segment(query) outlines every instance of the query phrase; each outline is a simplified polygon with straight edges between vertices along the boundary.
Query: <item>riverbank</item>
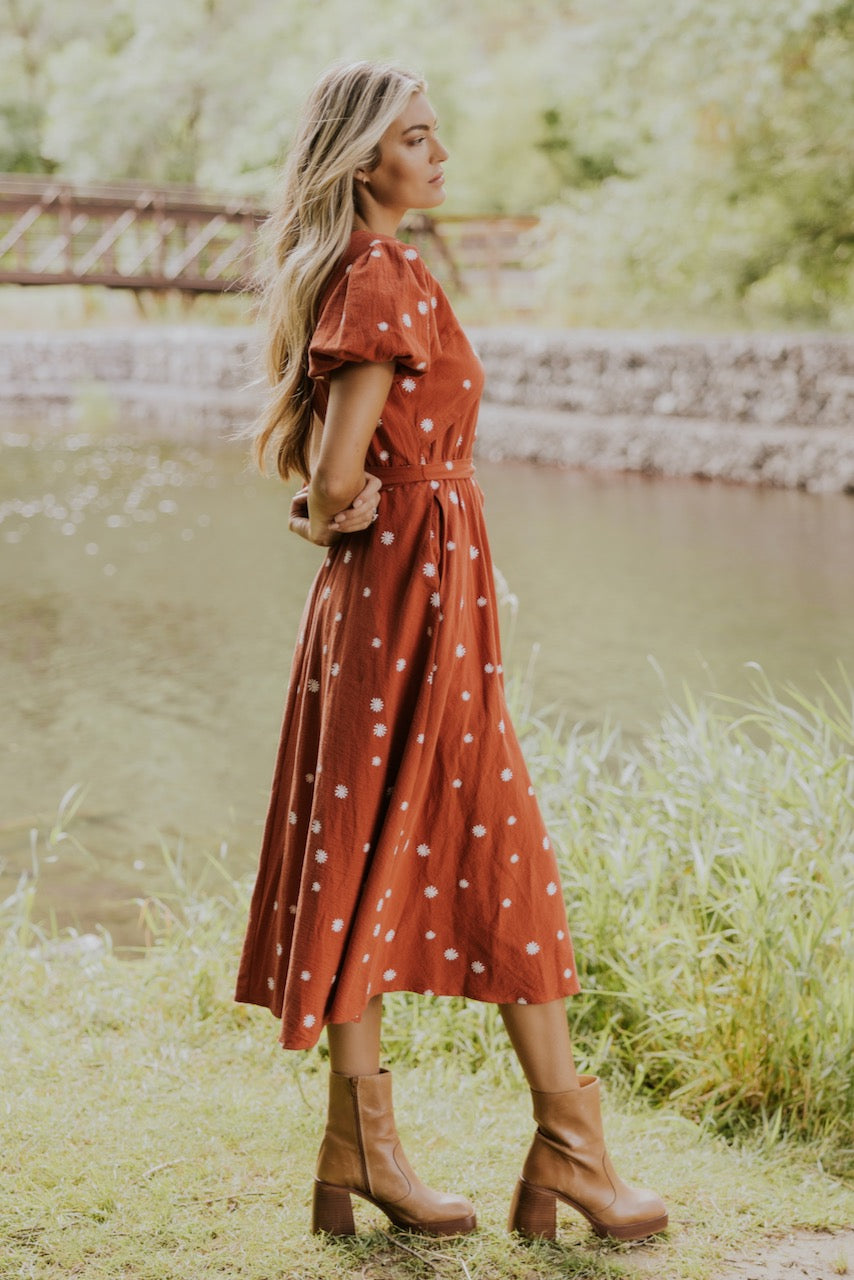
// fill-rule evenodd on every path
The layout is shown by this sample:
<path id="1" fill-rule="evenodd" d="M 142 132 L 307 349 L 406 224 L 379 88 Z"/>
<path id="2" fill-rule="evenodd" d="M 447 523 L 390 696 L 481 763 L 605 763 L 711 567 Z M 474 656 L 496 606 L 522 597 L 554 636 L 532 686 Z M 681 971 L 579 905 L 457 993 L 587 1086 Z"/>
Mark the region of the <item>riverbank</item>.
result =
<path id="1" fill-rule="evenodd" d="M 345 1280 L 354 1275 L 380 1280 L 436 1276 L 475 1280 L 557 1280 L 568 1275 L 600 1280 L 652 1276 L 659 1280 L 704 1280 L 746 1274 L 734 1268 L 739 1259 L 764 1258 L 775 1239 L 799 1226 L 823 1233 L 801 1236 L 801 1249 L 823 1246 L 839 1275 L 851 1242 L 854 1195 L 796 1147 L 768 1141 L 729 1146 L 670 1108 L 652 1112 L 610 1086 L 605 1105 L 610 1148 L 620 1171 L 657 1188 L 668 1201 L 672 1224 L 666 1236 L 636 1247 L 600 1242 L 570 1209 L 558 1209 L 558 1244 L 524 1244 L 504 1230 L 510 1197 L 532 1130 L 529 1097 L 518 1079 L 497 1080 L 487 1068 L 473 1075 L 448 1060 L 395 1071 L 396 1110 L 404 1146 L 423 1178 L 474 1198 L 480 1229 L 464 1239 L 437 1241 L 391 1232 L 381 1212 L 356 1199 L 357 1238 L 333 1242 L 309 1235 L 310 1187 L 325 1105 L 325 1065 L 318 1053 L 284 1055 L 268 1013 L 232 1005 L 228 964 L 215 960 L 213 930 L 204 953 L 181 946 L 158 946 L 136 963 L 121 962 L 88 939 L 0 951 L 3 1017 L 0 1069 L 15 1085 L 6 1092 L 0 1182 L 5 1208 L 0 1225 L 0 1274 L 50 1280 L 85 1274 L 87 1280 L 175 1280 L 175 1276 L 203 1280 Z M 831 1266 L 809 1276 L 831 1279 Z"/>
<path id="2" fill-rule="evenodd" d="M 486 370 L 487 388 L 480 419 L 478 450 L 484 458 L 529 460 L 561 466 L 704 478 L 830 492 L 854 492 L 854 338 L 755 334 L 704 338 L 662 334 L 491 328 L 471 331 Z M 252 328 L 155 327 L 108 331 L 0 334 L 0 406 L 10 420 L 39 421 L 55 431 L 100 426 L 193 439 L 232 432 L 250 421 L 262 396 L 263 378 L 258 359 L 261 336 Z"/>
<path id="3" fill-rule="evenodd" d="M 381 1215 L 359 1203 L 358 1223 L 373 1229 L 356 1240 L 331 1245 L 307 1234 L 313 1161 L 323 1117 L 326 1053 L 283 1054 L 269 1013 L 232 1003 L 234 975 L 252 883 L 231 873 L 227 846 L 191 868 L 180 847 L 163 849 L 172 888 L 136 901 L 144 945 L 120 959 L 105 931 L 51 936 L 32 922 L 39 880 L 61 874 L 61 860 L 76 854 L 74 797 L 66 797 L 56 817 L 28 835 L 30 874 L 0 904 L 0 1073 L 15 1085 L 6 1091 L 0 1185 L 8 1208 L 0 1228 L 0 1251 L 9 1273 L 49 1280 L 80 1273 L 90 1280 L 232 1277 L 248 1280 L 344 1280 L 356 1271 L 374 1280 L 435 1275 L 498 1280 L 655 1276 L 661 1280 L 727 1280 L 764 1274 L 752 1259 L 808 1260 L 814 1280 L 846 1273 L 854 1199 L 850 1181 L 852 1108 L 850 971 L 852 872 L 851 686 L 845 678 L 817 704 L 790 688 L 782 699 L 761 682 L 752 701 L 686 699 L 638 744 L 624 744 L 615 728 L 560 730 L 516 708 L 526 754 L 557 853 L 584 989 L 568 1006 L 579 1067 L 606 1077 L 608 1141 L 620 1170 L 659 1189 L 671 1208 L 671 1229 L 657 1241 L 630 1247 L 599 1242 L 569 1210 L 559 1212 L 560 1245 L 524 1245 L 505 1234 L 508 1200 L 531 1133 L 530 1105 L 495 1007 L 395 993 L 385 998 L 384 1045 L 395 1079 L 402 1137 L 424 1177 L 473 1197 L 481 1219 L 478 1234 L 460 1241 L 426 1242 L 386 1233 Z M 809 1235 L 771 1247 L 793 1229 L 838 1230 L 818 1270 Z"/>

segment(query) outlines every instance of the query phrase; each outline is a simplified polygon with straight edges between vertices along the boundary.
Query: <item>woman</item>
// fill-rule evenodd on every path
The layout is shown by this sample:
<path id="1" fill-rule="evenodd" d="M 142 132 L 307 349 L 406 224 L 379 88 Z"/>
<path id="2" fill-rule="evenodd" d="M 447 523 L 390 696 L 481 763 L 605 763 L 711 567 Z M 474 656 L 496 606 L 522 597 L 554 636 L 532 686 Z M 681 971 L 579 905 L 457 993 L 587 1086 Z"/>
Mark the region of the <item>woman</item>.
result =
<path id="1" fill-rule="evenodd" d="M 307 601 L 292 671 L 259 871 L 238 979 L 237 998 L 268 1007 L 282 1018 L 281 1042 L 285 1048 L 310 1048 L 326 1024 L 331 1065 L 329 1111 L 314 1184 L 313 1229 L 352 1234 L 351 1192 L 373 1201 L 399 1226 L 431 1234 L 465 1233 L 477 1225 L 469 1201 L 425 1188 L 406 1162 L 395 1133 L 389 1073 L 380 1069 L 381 993 L 399 989 L 497 1002 L 533 1094 L 537 1130 L 512 1205 L 510 1227 L 529 1235 L 554 1236 L 556 1197 L 583 1213 L 599 1234 L 635 1240 L 663 1229 L 668 1215 L 657 1195 L 627 1187 L 616 1175 L 604 1149 L 596 1078 L 576 1076 L 563 1000 L 579 989 L 555 860 L 505 704 L 491 563 L 471 455 L 483 373 L 444 295 L 414 250 L 394 235 L 408 208 L 431 209 L 444 200 L 442 165 L 447 157 L 422 80 L 394 68 L 359 62 L 327 72 L 309 99 L 288 161 L 280 206 L 271 219 L 278 266 L 269 289 L 271 398 L 255 442 L 260 463 L 272 452 L 283 478 L 295 471 L 308 482 L 292 508 L 291 528 L 328 551 Z"/>

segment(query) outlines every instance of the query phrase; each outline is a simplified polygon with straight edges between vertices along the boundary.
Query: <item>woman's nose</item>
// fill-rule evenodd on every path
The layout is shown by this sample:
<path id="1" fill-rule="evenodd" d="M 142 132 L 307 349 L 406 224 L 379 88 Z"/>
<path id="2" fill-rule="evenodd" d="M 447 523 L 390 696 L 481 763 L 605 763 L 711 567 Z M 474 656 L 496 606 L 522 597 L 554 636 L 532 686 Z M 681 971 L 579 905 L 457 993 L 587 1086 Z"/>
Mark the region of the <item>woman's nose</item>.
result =
<path id="1" fill-rule="evenodd" d="M 449 153 L 442 143 L 438 139 L 434 139 L 434 153 L 433 158 L 438 162 L 442 162 L 448 158 Z"/>

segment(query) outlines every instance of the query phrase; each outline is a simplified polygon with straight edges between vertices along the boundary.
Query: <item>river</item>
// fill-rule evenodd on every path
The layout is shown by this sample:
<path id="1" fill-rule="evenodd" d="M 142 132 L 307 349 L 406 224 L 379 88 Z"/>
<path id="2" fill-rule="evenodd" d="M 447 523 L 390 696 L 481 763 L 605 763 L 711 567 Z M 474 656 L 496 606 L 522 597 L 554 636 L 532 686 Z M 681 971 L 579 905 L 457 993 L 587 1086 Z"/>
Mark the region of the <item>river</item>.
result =
<path id="1" fill-rule="evenodd" d="M 197 447 L 85 436 L 50 438 L 22 430 L 4 436 L 0 480 L 0 681 L 3 734 L 0 773 L 0 899 L 33 864 L 32 829 L 42 876 L 36 914 L 85 930 L 102 923 L 119 943 L 137 940 L 138 898 L 165 887 L 161 842 L 193 869 L 224 850 L 235 874 L 251 870 L 263 820 L 297 616 L 321 552 L 287 534 L 287 490 L 251 472 L 237 447 Z M 628 736 L 639 736 L 686 681 L 693 690 L 744 694 L 755 662 L 776 682 L 791 680 L 810 693 L 843 662 L 854 669 L 854 503 L 851 498 L 620 475 L 578 474 L 523 465 L 482 463 L 477 474 L 486 495 L 494 558 L 513 601 L 502 608 L 507 670 L 533 669 L 533 704 L 577 722 L 619 721 Z M 69 839 L 45 845 L 62 797 L 77 786 Z"/>

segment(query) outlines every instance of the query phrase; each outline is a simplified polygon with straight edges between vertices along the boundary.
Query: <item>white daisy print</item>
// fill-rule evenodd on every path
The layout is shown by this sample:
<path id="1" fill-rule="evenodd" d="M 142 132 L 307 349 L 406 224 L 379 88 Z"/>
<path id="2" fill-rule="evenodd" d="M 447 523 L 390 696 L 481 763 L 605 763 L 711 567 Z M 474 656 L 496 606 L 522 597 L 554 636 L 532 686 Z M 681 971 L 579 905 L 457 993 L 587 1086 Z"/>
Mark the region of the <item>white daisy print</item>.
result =
<path id="1" fill-rule="evenodd" d="M 424 896 L 429 899 L 433 899 L 438 896 L 438 890 L 436 886 L 432 885 L 428 885 L 424 891 Z"/>
<path id="2" fill-rule="evenodd" d="M 474 973 L 479 974 L 483 973 L 485 971 L 485 967 L 482 962 L 477 960 L 472 962 L 470 967 Z"/>
<path id="3" fill-rule="evenodd" d="M 402 658 L 398 658 L 396 662 L 396 671 L 401 672 L 406 668 L 406 659 Z"/>
<path id="4" fill-rule="evenodd" d="M 340 783 L 335 785 L 334 795 L 335 793 L 336 798 L 343 799 L 349 795 L 349 789 L 344 783 Z"/>
<path id="5" fill-rule="evenodd" d="M 444 957 L 450 961 L 454 960 L 458 958 L 458 952 L 453 948 L 447 948 L 444 952 Z"/>
<path id="6" fill-rule="evenodd" d="M 344 922 L 342 918 L 337 918 L 333 920 L 331 927 L 333 932 L 341 932 L 344 926 Z"/>
<path id="7" fill-rule="evenodd" d="M 402 389 L 407 392 L 410 393 L 415 390 L 416 384 L 415 380 L 411 377 L 407 377 L 402 380 L 401 385 Z"/>
<path id="8" fill-rule="evenodd" d="M 393 968 L 389 968 L 384 971 L 383 976 L 384 981 L 392 981 L 397 977 L 396 972 Z"/>
<path id="9" fill-rule="evenodd" d="M 370 702 L 370 709 L 374 712 L 381 712 L 384 708 L 384 700 L 380 697 L 373 697 Z"/>
<path id="10" fill-rule="evenodd" d="M 395 534 L 390 530 L 385 530 L 380 534 L 380 539 L 383 545 L 389 546 L 395 541 Z"/>
<path id="11" fill-rule="evenodd" d="M 425 434 L 433 431 L 434 427 L 434 421 L 430 418 L 423 418 L 420 423 L 420 428 Z"/>
<path id="12" fill-rule="evenodd" d="M 433 578 L 436 574 L 436 567 L 434 563 L 430 562 L 426 562 L 422 567 L 422 571 L 427 578 Z"/>
<path id="13" fill-rule="evenodd" d="M 315 861 L 320 864 L 324 864 L 327 860 L 328 856 L 327 851 L 323 849 L 318 849 L 315 853 Z"/>
<path id="14" fill-rule="evenodd" d="M 314 678 L 310 678 L 307 682 L 307 687 L 309 692 L 313 693 L 317 693 L 319 691 L 320 685 L 319 681 Z"/>
<path id="15" fill-rule="evenodd" d="M 312 1014 L 306 1014 L 303 1020 L 303 1025 L 309 1029 L 315 1025 L 316 1017 Z"/>
<path id="16" fill-rule="evenodd" d="M 408 328 L 412 327 L 412 320 L 410 314 L 405 312 L 401 317 L 403 325 Z"/>
<path id="17" fill-rule="evenodd" d="M 381 738 L 385 736 L 387 732 L 387 726 L 381 722 L 376 722 L 373 727 L 373 732 L 374 736 Z"/>
<path id="18" fill-rule="evenodd" d="M 478 838 L 482 838 L 486 833 L 486 827 L 481 824 L 476 824 L 471 830 L 473 835 Z"/>
<path id="19" fill-rule="evenodd" d="M 377 323 L 377 327 L 380 331 L 385 332 L 389 329 L 389 322 L 381 321 Z"/>
<path id="20" fill-rule="evenodd" d="M 512 779 L 513 775 L 511 768 L 506 768 L 501 771 L 500 777 L 504 782 L 508 781 Z"/>
<path id="21" fill-rule="evenodd" d="M 552 881 L 546 886 L 546 891 L 549 896 L 554 896 L 557 891 L 557 884 Z"/>
<path id="22" fill-rule="evenodd" d="M 526 952 L 530 955 L 536 955 L 540 950 L 539 944 L 534 941 L 529 941 L 526 945 Z"/>

